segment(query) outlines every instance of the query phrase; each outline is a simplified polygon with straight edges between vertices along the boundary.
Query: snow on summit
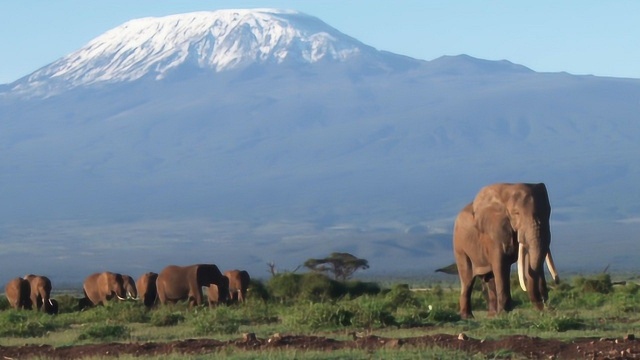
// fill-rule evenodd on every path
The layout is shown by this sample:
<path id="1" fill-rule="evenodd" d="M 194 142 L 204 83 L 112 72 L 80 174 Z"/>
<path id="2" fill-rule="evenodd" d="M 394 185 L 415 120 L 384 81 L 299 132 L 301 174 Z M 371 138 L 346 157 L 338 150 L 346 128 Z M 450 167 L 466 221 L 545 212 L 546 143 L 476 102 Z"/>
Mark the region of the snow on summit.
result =
<path id="1" fill-rule="evenodd" d="M 72 87 L 103 82 L 113 82 L 133 80 L 149 75 L 159 80 L 173 69 L 183 64 L 195 65 L 200 68 L 218 71 L 237 68 L 254 63 L 280 63 L 286 60 L 311 63 L 324 59 L 342 61 L 368 47 L 334 29 L 317 18 L 294 11 L 267 9 L 245 9 L 187 13 L 156 18 L 151 17 L 132 20 L 106 32 L 78 50 L 20 80 L 14 90 L 36 87 L 52 80 L 62 87 Z"/>

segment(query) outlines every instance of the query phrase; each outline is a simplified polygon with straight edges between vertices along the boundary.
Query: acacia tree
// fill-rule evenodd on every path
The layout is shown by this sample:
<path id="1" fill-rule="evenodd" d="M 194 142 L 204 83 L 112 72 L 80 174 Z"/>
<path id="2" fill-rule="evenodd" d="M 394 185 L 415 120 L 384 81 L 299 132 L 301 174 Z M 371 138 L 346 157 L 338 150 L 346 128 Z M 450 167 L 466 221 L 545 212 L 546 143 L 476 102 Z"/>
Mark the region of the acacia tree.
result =
<path id="1" fill-rule="evenodd" d="M 305 261 L 304 266 L 315 272 L 326 273 L 332 274 L 335 280 L 339 280 L 344 281 L 348 279 L 359 269 L 369 269 L 368 260 L 358 258 L 351 254 L 347 253 L 341 253 L 333 252 L 328 257 L 320 259 L 309 259 Z"/>

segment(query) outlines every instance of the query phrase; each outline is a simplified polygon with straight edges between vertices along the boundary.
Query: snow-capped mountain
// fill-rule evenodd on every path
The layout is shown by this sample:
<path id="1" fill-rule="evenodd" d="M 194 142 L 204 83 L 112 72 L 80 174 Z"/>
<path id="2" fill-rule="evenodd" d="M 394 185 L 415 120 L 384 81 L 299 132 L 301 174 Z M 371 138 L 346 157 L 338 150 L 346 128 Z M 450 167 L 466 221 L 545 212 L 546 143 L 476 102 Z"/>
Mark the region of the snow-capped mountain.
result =
<path id="1" fill-rule="evenodd" d="M 640 80 L 536 72 L 508 61 L 490 61 L 459 54 L 426 61 L 380 51 L 358 42 L 312 17 L 295 12 L 272 10 L 229 10 L 133 20 L 103 34 L 79 50 L 0 89 L 0 253 L 0 264 L 17 269 L 15 274 L 51 271 L 31 268 L 33 263 L 58 269 L 118 268 L 136 274 L 174 263 L 217 262 L 224 268 L 246 268 L 262 274 L 268 260 L 290 270 L 309 258 L 340 251 L 367 258 L 373 271 L 408 271 L 427 273 L 452 261 L 451 230 L 454 217 L 480 187 L 493 182 L 546 182 L 552 201 L 553 252 L 560 268 L 631 266 L 637 263 L 640 199 L 635 189 L 640 181 Z M 25 264 L 17 254 L 26 252 L 35 259 Z M 588 263 L 584 260 L 596 253 L 600 255 Z"/>
<path id="2" fill-rule="evenodd" d="M 246 9 L 188 13 L 156 18 L 144 18 L 133 20 L 106 32 L 78 50 L 35 72 L 15 85 L 14 89 L 27 92 L 46 84 L 50 86 L 54 81 L 57 86 L 56 91 L 102 83 L 110 83 L 135 80 L 144 77 L 162 79 L 179 67 L 187 65 L 198 69 L 217 72 L 245 67 L 249 65 L 271 63 L 280 64 L 285 62 L 310 64 L 320 61 L 345 61 L 359 55 L 363 52 L 373 53 L 375 50 L 341 33 L 318 19 L 298 12 L 269 9 Z"/>

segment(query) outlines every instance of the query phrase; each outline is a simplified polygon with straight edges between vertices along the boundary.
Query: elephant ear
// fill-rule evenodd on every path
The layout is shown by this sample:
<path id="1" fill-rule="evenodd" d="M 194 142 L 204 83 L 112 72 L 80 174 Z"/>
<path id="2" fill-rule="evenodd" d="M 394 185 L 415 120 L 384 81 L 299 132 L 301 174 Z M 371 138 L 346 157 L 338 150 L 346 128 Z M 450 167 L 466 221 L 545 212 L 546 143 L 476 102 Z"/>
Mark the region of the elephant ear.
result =
<path id="1" fill-rule="evenodd" d="M 505 203 L 501 198 L 498 190 L 498 186 L 496 184 L 483 187 L 476 196 L 472 204 L 473 214 L 475 220 L 476 226 L 481 233 L 487 234 L 496 231 L 497 224 L 501 227 L 506 216 L 507 222 L 509 219 L 509 213 Z"/>
<path id="2" fill-rule="evenodd" d="M 484 207 L 474 214 L 474 218 L 476 222 L 476 226 L 480 233 L 489 237 L 494 240 L 499 239 L 503 241 L 503 245 L 505 252 L 513 246 L 512 240 L 513 232 L 508 214 L 505 207 L 499 204 L 494 203 Z"/>

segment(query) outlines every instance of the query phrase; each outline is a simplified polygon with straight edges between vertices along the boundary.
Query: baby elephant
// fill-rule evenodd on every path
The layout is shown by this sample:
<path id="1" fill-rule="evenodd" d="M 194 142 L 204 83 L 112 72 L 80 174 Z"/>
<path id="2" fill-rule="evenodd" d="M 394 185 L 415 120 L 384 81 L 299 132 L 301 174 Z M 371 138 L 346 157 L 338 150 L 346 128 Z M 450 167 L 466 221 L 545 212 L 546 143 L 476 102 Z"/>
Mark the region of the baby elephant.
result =
<path id="1" fill-rule="evenodd" d="M 229 280 L 229 301 L 234 302 L 244 302 L 246 299 L 247 290 L 249 286 L 250 282 L 250 277 L 247 271 L 243 270 L 236 270 L 238 269 L 226 271 L 224 274 Z"/>

